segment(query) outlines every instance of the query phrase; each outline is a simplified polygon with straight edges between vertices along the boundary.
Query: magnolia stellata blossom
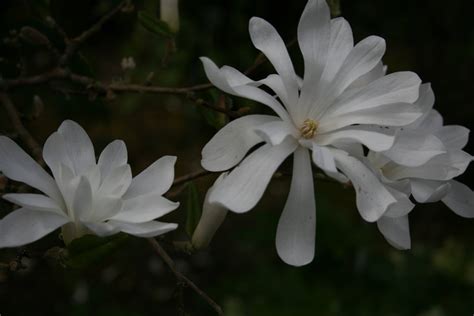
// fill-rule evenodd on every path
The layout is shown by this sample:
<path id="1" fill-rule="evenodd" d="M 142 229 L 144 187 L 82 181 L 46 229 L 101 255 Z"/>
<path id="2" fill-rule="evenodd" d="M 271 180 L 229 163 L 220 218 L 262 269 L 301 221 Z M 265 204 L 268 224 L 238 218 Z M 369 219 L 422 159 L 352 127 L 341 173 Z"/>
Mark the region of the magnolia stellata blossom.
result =
<path id="1" fill-rule="evenodd" d="M 425 203 L 442 201 L 454 212 L 460 216 L 468 218 L 474 218 L 474 193 L 469 187 L 453 179 L 464 173 L 473 158 L 471 155 L 462 150 L 468 142 L 469 130 L 463 126 L 451 125 L 443 126 L 443 120 L 440 114 L 432 108 L 434 103 L 434 94 L 429 84 L 424 84 L 420 90 L 420 97 L 417 103 L 423 110 L 425 114 L 413 123 L 397 131 L 397 136 L 393 147 L 385 152 L 377 153 L 370 151 L 367 156 L 368 163 L 376 169 L 383 183 L 398 196 L 399 201 L 397 211 L 391 213 L 387 213 L 377 221 L 378 227 L 389 243 L 397 248 L 404 249 L 410 248 L 410 238 L 408 214 L 415 205 L 408 200 L 411 194 L 418 203 Z"/>
<path id="2" fill-rule="evenodd" d="M 162 196 L 171 187 L 174 177 L 174 165 L 177 157 L 165 156 L 158 160 L 133 179 L 130 167 L 127 163 L 127 150 L 123 141 L 115 140 L 103 150 L 97 162 L 94 153 L 94 148 L 88 135 L 77 123 L 67 120 L 47 140 L 43 149 L 44 160 L 52 172 L 52 176 L 42 168 L 15 143 L 5 136 L 0 136 L 0 171 L 7 177 L 13 180 L 25 183 L 43 193 L 20 193 L 4 194 L 3 198 L 21 207 L 6 216 L 0 222 L 0 247 L 16 247 L 35 241 L 62 226 L 62 234 L 66 243 L 85 234 L 95 234 L 101 236 L 107 236 L 121 231 L 135 236 L 144 237 L 156 236 L 177 228 L 177 224 L 153 221 L 157 218 L 177 208 L 179 204 L 168 200 Z"/>
<path id="3" fill-rule="evenodd" d="M 273 65 L 277 73 L 256 82 L 230 66 L 219 68 L 207 57 L 201 58 L 208 78 L 217 87 L 227 93 L 259 102 L 273 110 L 277 115 L 249 115 L 233 121 L 220 130 L 202 150 L 202 166 L 211 171 L 221 171 L 236 167 L 214 189 L 209 198 L 210 203 L 218 203 L 235 212 L 242 213 L 251 210 L 261 198 L 276 169 L 289 156 L 293 154 L 293 173 L 289 195 L 279 221 L 276 237 L 276 246 L 279 256 L 288 264 L 299 266 L 311 262 L 314 256 L 316 213 L 311 161 L 328 175 L 342 182 L 352 181 L 357 193 L 357 207 L 361 215 L 366 221 L 375 222 L 398 200 L 380 181 L 376 174 L 359 159 L 348 152 L 349 148 L 362 144 L 375 152 L 386 151 L 392 147 L 396 132 L 380 126 L 404 126 L 411 123 L 423 114 L 414 103 L 418 98 L 421 81 L 414 72 L 398 72 L 386 75 L 381 60 L 385 51 L 385 40 L 376 36 L 367 37 L 354 46 L 352 31 L 347 21 L 343 18 L 330 19 L 330 12 L 325 0 L 308 0 L 298 26 L 298 41 L 304 62 L 304 75 L 302 79 L 298 77 L 283 41 L 272 25 L 260 18 L 252 18 L 248 26 L 253 45 L 261 51 Z M 259 143 L 265 143 L 244 159 L 249 150 Z M 275 97 L 266 91 L 262 86 L 273 90 Z"/>

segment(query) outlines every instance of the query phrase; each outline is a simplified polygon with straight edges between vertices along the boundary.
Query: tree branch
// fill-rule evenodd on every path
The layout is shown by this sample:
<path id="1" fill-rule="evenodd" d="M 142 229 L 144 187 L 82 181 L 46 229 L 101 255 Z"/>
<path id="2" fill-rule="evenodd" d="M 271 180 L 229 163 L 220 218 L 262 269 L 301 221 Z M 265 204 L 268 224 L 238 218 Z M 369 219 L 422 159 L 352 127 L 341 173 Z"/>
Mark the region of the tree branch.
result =
<path id="1" fill-rule="evenodd" d="M 38 143 L 25 127 L 21 120 L 20 115 L 9 96 L 5 93 L 0 92 L 0 101 L 3 105 L 12 124 L 15 130 L 20 138 L 25 144 L 31 152 L 34 158 L 42 165 L 45 165 L 42 157 L 42 151 L 41 147 Z"/>
<path id="2" fill-rule="evenodd" d="M 161 246 L 156 239 L 152 238 L 148 238 L 149 243 L 155 251 L 162 259 L 172 272 L 178 280 L 184 283 L 191 288 L 200 296 L 215 310 L 218 315 L 224 315 L 222 308 L 211 298 L 193 282 L 185 276 L 179 271 L 178 271 L 174 262 L 168 254 Z"/>

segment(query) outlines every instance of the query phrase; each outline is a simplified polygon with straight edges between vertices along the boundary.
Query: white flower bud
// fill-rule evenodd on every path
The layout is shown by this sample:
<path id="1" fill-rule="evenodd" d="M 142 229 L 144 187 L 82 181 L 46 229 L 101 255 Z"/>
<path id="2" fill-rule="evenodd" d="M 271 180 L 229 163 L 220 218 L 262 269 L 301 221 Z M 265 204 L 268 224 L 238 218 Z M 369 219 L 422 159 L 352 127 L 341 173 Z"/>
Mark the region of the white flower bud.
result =
<path id="1" fill-rule="evenodd" d="M 121 67 L 123 71 L 131 70 L 135 69 L 136 65 L 136 64 L 133 57 L 123 57 L 121 63 Z"/>
<path id="2" fill-rule="evenodd" d="M 179 30 L 179 19 L 178 0 L 161 0 L 160 5 L 160 19 L 165 22 L 167 23 L 170 28 L 171 31 L 175 33 Z"/>
<path id="3" fill-rule="evenodd" d="M 219 182 L 227 176 L 227 173 L 223 173 L 215 182 L 213 186 L 209 189 L 206 195 L 204 200 L 203 211 L 201 217 L 192 237 L 192 244 L 195 249 L 201 249 L 207 247 L 212 239 L 218 228 L 220 227 L 224 220 L 228 211 L 227 209 L 222 206 L 218 204 L 213 204 L 209 203 L 209 197 L 212 191 Z"/>

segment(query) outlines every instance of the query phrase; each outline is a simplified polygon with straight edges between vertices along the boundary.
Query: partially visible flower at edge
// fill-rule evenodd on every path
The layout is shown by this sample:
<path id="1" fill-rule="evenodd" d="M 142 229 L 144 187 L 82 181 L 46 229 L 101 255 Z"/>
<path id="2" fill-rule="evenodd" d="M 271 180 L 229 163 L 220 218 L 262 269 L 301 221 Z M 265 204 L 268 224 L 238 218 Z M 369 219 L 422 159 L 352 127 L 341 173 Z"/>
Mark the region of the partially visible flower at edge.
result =
<path id="1" fill-rule="evenodd" d="M 92 143 L 86 132 L 75 122 L 67 120 L 47 140 L 43 149 L 44 160 L 49 167 L 53 176 L 49 174 L 14 142 L 5 136 L 0 136 L 0 170 L 7 178 L 27 184 L 45 194 L 27 193 L 12 193 L 3 195 L 4 199 L 21 206 L 0 220 L 0 247 L 16 247 L 33 242 L 61 227 L 63 239 L 67 243 L 86 234 L 95 234 L 99 236 L 106 236 L 121 232 L 141 237 L 153 237 L 175 229 L 178 224 L 157 222 L 153 220 L 177 208 L 180 204 L 168 200 L 162 196 L 171 187 L 174 177 L 174 165 L 177 157 L 165 156 L 155 162 L 133 179 L 130 167 L 127 162 L 127 150 L 123 141 L 115 140 L 103 150 L 97 163 Z"/>
<path id="2" fill-rule="evenodd" d="M 160 19 L 165 22 L 167 23 L 170 28 L 170 30 L 174 33 L 178 32 L 180 23 L 179 16 L 179 0 L 160 0 Z"/>

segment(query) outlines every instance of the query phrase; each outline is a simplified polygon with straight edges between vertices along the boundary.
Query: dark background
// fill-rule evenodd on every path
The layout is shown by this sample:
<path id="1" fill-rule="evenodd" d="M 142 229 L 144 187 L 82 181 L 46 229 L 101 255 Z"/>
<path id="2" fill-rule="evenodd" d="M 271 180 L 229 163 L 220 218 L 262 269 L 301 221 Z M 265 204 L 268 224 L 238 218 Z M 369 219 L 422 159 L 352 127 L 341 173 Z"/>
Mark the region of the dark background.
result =
<path id="1" fill-rule="evenodd" d="M 412 247 L 411 251 L 397 251 L 386 243 L 374 224 L 365 223 L 356 211 L 353 190 L 332 183 L 316 182 L 317 222 L 316 259 L 306 267 L 295 268 L 280 262 L 274 246 L 274 237 L 278 219 L 288 192 L 289 177 L 273 180 L 261 202 L 251 212 L 241 215 L 229 214 L 209 249 L 190 256 L 174 252 L 166 240 L 186 239 L 182 228 L 166 237 L 164 244 L 182 271 L 193 280 L 221 305 L 229 316 L 252 315 L 317 315 L 386 316 L 405 315 L 432 316 L 471 315 L 474 311 L 474 244 L 473 221 L 458 217 L 441 203 L 419 205 L 411 215 Z M 165 86 L 185 86 L 207 82 L 198 57 L 207 55 L 220 65 L 227 64 L 243 70 L 251 65 L 258 53 L 251 44 L 247 29 L 249 17 L 260 16 L 271 22 L 287 42 L 295 37 L 298 20 L 306 1 L 239 0 L 233 1 L 204 0 L 200 1 L 180 1 L 181 28 L 176 39 L 177 50 L 163 66 L 167 40 L 145 30 L 137 21 L 137 10 L 157 11 L 158 1 L 135 1 L 136 11 L 117 15 L 83 46 L 80 57 L 76 56 L 71 67 L 76 71 L 108 82 L 126 80 L 142 83 L 150 72 L 155 72 L 153 83 Z M 81 269 L 64 268 L 34 255 L 61 244 L 56 232 L 26 248 L 33 257 L 24 261 L 28 268 L 18 272 L 0 271 L 0 312 L 2 316 L 25 315 L 179 315 L 180 308 L 192 315 L 213 315 L 212 310 L 188 288 L 180 291 L 173 276 L 143 239 L 132 238 L 115 253 L 102 259 L 100 263 Z M 77 121 L 88 131 L 98 151 L 115 138 L 125 139 L 129 152 L 129 159 L 135 174 L 164 154 L 178 155 L 176 174 L 181 175 L 199 168 L 201 149 L 216 131 L 203 119 L 203 111 L 182 96 L 133 94 L 121 95 L 112 100 L 77 94 L 77 87 L 56 83 L 14 90 L 12 97 L 25 116 L 27 127 L 41 143 L 67 118 Z M 373 34 L 385 37 L 388 49 L 384 61 L 391 71 L 410 70 L 417 72 L 424 81 L 432 83 L 436 96 L 436 107 L 445 118 L 445 123 L 473 127 L 474 109 L 472 96 L 474 64 L 474 29 L 472 25 L 473 8 L 470 1 L 409 1 L 341 0 L 342 15 L 350 21 L 356 41 Z M 26 25 L 33 26 L 47 35 L 54 44 L 61 48 L 61 37 L 44 23 L 44 18 L 50 14 L 72 36 L 80 34 L 118 2 L 110 0 L 64 1 L 0 0 L 0 38 L 8 37 L 11 31 Z M 19 75 L 15 65 L 22 60 L 29 64 L 27 72 L 34 75 L 50 67 L 47 54 L 36 47 L 13 48 L 2 42 L 0 46 L 0 74 L 7 79 Z M 124 73 L 119 65 L 124 56 L 134 56 L 136 70 Z M 0 132 L 14 136 L 12 127 L 0 108 Z M 40 96 L 46 108 L 34 119 L 33 95 Z M 2 249 L 0 260 L 5 263 L 14 259 L 19 249 Z M 211 175 L 196 182 L 202 197 L 215 176 Z M 184 225 L 186 211 L 180 207 L 168 219 Z M 266 63 L 251 76 L 259 79 L 273 69 Z M 473 171 L 471 167 L 460 179 L 473 188 Z M 212 101 L 219 95 L 216 90 L 198 93 L 204 99 Z M 296 46 L 290 50 L 299 70 L 302 65 Z M 255 106 L 249 101 L 232 98 L 236 107 Z M 4 216 L 12 207 L 1 201 L 0 216 Z M 471 140 L 466 151 L 473 153 Z M 185 192 L 177 200 L 185 199 Z"/>

